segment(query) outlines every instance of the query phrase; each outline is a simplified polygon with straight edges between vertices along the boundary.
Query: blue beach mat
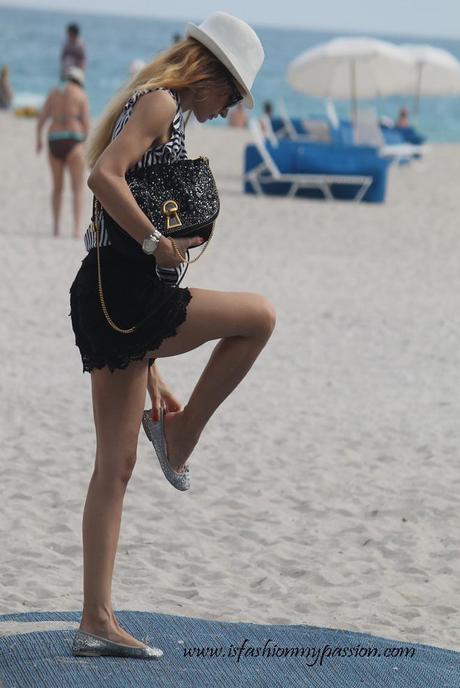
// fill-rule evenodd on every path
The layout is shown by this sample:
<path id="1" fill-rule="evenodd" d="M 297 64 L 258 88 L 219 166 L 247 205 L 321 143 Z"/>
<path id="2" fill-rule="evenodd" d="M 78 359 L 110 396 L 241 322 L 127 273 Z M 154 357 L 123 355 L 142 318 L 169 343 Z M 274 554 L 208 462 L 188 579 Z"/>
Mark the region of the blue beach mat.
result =
<path id="1" fill-rule="evenodd" d="M 424 645 L 407 643 L 359 633 L 301 625 L 269 625 L 223 622 L 146 612 L 120 611 L 115 613 L 121 626 L 141 641 L 158 646 L 164 651 L 164 656 L 156 661 L 116 658 L 76 658 L 71 655 L 71 644 L 81 616 L 79 612 L 38 612 L 0 616 L 0 685 L 4 688 L 90 688 L 103 686 L 107 688 L 266 688 L 393 688 L 460 688 L 460 653 Z"/>

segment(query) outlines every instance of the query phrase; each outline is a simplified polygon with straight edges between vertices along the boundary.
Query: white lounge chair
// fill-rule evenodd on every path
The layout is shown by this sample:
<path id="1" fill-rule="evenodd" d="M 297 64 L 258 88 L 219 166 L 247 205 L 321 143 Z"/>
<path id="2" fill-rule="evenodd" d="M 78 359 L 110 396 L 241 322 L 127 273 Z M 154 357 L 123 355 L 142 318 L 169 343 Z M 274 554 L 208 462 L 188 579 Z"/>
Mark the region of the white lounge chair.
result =
<path id="1" fill-rule="evenodd" d="M 340 124 L 337 112 L 333 100 L 330 98 L 326 98 L 324 103 L 325 111 L 330 127 L 335 130 L 339 129 Z"/>
<path id="2" fill-rule="evenodd" d="M 270 183 L 287 183 L 291 185 L 287 196 L 293 198 L 299 189 L 308 188 L 318 188 L 327 200 L 335 200 L 330 187 L 334 184 L 347 184 L 359 187 L 353 201 L 360 202 L 374 179 L 370 176 L 352 175 L 338 175 L 295 173 L 282 173 L 266 147 L 264 137 L 257 120 L 251 119 L 249 125 L 254 143 L 263 161 L 244 175 L 244 181 L 250 183 L 257 194 L 264 194 L 261 182 Z"/>
<path id="3" fill-rule="evenodd" d="M 279 144 L 279 140 L 273 129 L 270 117 L 266 114 L 262 114 L 260 120 L 263 125 L 263 132 L 260 126 L 260 130 L 263 136 L 270 141 L 270 143 L 275 149 Z"/>

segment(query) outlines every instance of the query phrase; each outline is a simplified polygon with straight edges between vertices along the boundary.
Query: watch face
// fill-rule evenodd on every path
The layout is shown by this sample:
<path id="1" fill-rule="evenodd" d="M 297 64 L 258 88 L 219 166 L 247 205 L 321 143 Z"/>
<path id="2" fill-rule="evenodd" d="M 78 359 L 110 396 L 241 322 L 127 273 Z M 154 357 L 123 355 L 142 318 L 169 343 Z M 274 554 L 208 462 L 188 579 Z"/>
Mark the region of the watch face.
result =
<path id="1" fill-rule="evenodd" d="M 144 239 L 142 247 L 145 253 L 149 254 L 149 255 L 154 253 L 156 246 L 156 242 L 154 242 L 150 237 L 146 237 L 148 238 Z"/>

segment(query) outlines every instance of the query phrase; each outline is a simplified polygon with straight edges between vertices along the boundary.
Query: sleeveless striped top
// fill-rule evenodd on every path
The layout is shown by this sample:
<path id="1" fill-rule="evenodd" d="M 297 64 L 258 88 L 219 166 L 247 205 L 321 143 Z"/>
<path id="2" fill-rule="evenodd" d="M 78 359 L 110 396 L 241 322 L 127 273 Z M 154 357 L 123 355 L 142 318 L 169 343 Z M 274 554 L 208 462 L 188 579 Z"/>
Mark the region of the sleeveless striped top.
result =
<path id="1" fill-rule="evenodd" d="M 186 158 L 184 121 L 178 92 L 165 88 L 137 90 L 126 103 L 114 126 L 111 139 L 114 140 L 128 121 L 136 103 L 143 94 L 156 90 L 164 90 L 170 93 L 177 105 L 176 112 L 172 124 L 172 134 L 170 139 L 162 145 L 147 149 L 140 160 L 130 169 L 146 167 L 158 163 L 167 163 Z M 157 275 L 160 279 L 173 285 L 178 283 L 184 275 L 188 266 L 186 262 L 175 267 L 169 268 L 155 266 Z M 96 246 L 96 236 L 89 226 L 84 236 L 85 247 L 88 252 Z M 107 246 L 111 244 L 102 218 L 99 229 L 99 246 Z M 190 253 L 187 249 L 187 258 Z"/>

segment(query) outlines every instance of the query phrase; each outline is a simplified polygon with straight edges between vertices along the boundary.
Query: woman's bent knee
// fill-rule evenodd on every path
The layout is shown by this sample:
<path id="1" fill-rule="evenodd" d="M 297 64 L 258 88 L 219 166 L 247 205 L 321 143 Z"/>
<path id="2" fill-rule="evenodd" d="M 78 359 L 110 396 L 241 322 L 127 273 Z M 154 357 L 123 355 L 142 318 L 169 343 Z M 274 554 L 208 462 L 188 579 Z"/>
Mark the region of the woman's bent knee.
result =
<path id="1" fill-rule="evenodd" d="M 257 315 L 259 334 L 267 339 L 271 336 L 276 324 L 276 312 L 274 307 L 268 299 L 262 295 L 256 293 L 257 301 Z"/>
<path id="2" fill-rule="evenodd" d="M 146 358 L 158 358 L 172 356 L 189 351 L 208 341 L 236 336 L 251 337 L 267 341 L 274 329 L 276 320 L 275 308 L 263 295 L 252 292 L 223 292 L 190 288 L 192 299 L 188 307 L 186 321 L 179 326 L 176 336 L 165 339 L 158 349 L 147 352 Z"/>

